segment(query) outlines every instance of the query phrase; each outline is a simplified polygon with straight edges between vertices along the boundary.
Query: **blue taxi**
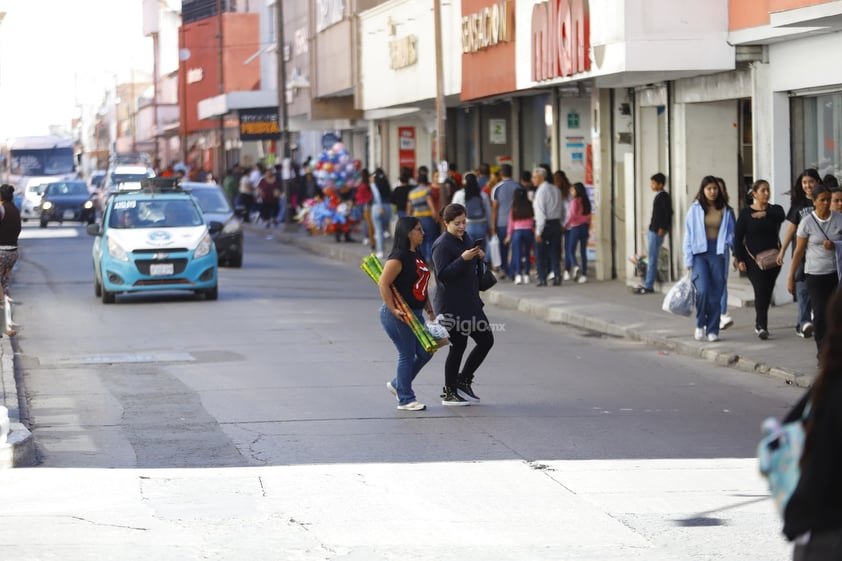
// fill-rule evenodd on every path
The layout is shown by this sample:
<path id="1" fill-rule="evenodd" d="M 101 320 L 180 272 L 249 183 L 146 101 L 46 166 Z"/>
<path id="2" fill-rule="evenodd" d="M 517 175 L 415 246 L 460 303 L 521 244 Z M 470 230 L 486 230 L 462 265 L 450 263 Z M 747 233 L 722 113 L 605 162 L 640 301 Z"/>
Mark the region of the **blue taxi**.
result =
<path id="1" fill-rule="evenodd" d="M 94 292 L 105 303 L 114 303 L 117 294 L 177 290 L 191 290 L 209 300 L 218 299 L 218 259 L 211 232 L 214 228 L 221 229 L 223 224 L 214 222 L 208 225 L 196 200 L 188 193 L 171 184 L 167 187 L 160 187 L 150 181 L 139 190 L 117 192 L 110 197 L 99 222 L 88 225 L 87 232 L 95 237 L 92 251 L 94 274 Z"/>

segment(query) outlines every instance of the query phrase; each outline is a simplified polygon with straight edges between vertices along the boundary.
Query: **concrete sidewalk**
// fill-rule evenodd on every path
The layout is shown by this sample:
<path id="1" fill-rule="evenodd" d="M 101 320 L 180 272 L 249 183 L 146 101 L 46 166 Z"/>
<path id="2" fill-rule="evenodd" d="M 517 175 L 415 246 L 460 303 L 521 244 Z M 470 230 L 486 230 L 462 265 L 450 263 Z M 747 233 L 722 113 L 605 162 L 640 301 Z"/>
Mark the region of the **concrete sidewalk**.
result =
<path id="1" fill-rule="evenodd" d="M 10 424 L 10 431 L 5 443 L 0 443 L 0 468 L 31 466 L 36 462 L 35 446 L 31 433 L 21 421 L 21 415 L 16 377 L 13 345 L 10 338 L 3 336 L 0 340 L 0 399 L 0 405 L 7 407 Z"/>
<path id="2" fill-rule="evenodd" d="M 770 309 L 769 316 L 770 339 L 763 341 L 754 334 L 754 307 L 729 308 L 735 325 L 720 333 L 720 342 L 694 341 L 694 320 L 661 311 L 664 294 L 637 295 L 622 281 L 592 281 L 585 284 L 566 282 L 560 287 L 527 285 L 515 285 L 507 281 L 500 281 L 495 287 L 482 295 L 486 304 L 519 311 L 544 322 L 570 325 L 579 328 L 644 342 L 669 352 L 708 360 L 742 371 L 774 376 L 794 385 L 808 387 L 816 373 L 816 346 L 812 339 L 801 339 L 794 330 L 797 306 L 792 303 Z M 270 236 L 277 242 L 294 245 L 311 252 L 356 265 L 372 251 L 360 242 L 336 242 L 333 236 L 310 235 L 303 231 L 286 232 L 281 228 L 266 229 L 247 223 L 249 231 Z"/>

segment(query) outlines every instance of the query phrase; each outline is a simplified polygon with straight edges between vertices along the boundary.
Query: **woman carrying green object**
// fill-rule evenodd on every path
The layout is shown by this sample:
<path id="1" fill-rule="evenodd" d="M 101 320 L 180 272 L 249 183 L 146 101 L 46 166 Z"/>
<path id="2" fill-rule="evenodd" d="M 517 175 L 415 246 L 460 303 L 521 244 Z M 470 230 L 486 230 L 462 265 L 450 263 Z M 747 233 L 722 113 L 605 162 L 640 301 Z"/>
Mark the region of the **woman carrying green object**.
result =
<path id="1" fill-rule="evenodd" d="M 418 250 L 425 236 L 420 222 L 416 217 L 403 217 L 398 219 L 394 234 L 394 245 L 380 274 L 378 284 L 383 304 L 380 309 L 380 321 L 385 331 L 398 350 L 398 361 L 395 377 L 386 384 L 388 390 L 398 399 L 398 410 L 420 411 L 426 408 L 424 404 L 417 401 L 412 385 L 413 380 L 432 356 L 419 338 L 422 334 L 407 323 L 418 324 L 423 332 L 422 312 L 426 311 L 431 321 L 435 318 L 428 296 L 428 287 L 431 271 Z M 370 268 L 370 262 L 364 261 L 364 269 Z"/>

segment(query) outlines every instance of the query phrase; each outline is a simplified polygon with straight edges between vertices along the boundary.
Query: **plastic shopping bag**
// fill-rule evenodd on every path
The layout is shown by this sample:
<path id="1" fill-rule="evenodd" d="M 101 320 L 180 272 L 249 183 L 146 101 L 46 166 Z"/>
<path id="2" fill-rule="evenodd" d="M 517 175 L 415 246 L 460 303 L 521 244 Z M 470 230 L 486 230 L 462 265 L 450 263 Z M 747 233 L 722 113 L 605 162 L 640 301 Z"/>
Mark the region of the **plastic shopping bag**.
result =
<path id="1" fill-rule="evenodd" d="M 488 248 L 490 256 L 491 263 L 493 267 L 500 267 L 502 263 L 501 253 L 500 248 L 500 242 L 499 237 L 495 234 L 489 238 L 488 243 Z"/>
<path id="2" fill-rule="evenodd" d="M 683 316 L 689 316 L 693 313 L 694 309 L 695 291 L 688 272 L 684 277 L 669 290 L 663 302 L 662 308 L 664 311 Z"/>

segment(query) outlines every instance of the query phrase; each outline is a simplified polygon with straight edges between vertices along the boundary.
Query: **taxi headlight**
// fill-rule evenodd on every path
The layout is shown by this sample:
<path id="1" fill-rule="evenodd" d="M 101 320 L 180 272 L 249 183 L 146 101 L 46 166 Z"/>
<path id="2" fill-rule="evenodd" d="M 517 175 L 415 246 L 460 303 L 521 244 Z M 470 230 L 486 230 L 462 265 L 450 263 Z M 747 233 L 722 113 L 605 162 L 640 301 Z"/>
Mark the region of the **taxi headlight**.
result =
<path id="1" fill-rule="evenodd" d="M 44 201 L 42 204 L 42 209 L 45 210 L 49 210 L 53 207 L 53 203 L 52 203 L 49 201 Z"/>
<path id="2" fill-rule="evenodd" d="M 85 209 L 89 209 L 93 208 L 94 204 L 92 200 L 88 200 L 83 204 L 83 208 Z"/>
<path id="3" fill-rule="evenodd" d="M 107 248 L 109 253 L 114 259 L 122 261 L 128 261 L 128 255 L 126 251 L 115 241 L 109 236 L 107 240 Z"/>
<path id="4" fill-rule="evenodd" d="M 194 253 L 194 256 L 197 258 L 205 256 L 209 253 L 213 245 L 213 242 L 208 232 L 205 232 L 198 244 Z"/>
<path id="5" fill-rule="evenodd" d="M 227 234 L 231 234 L 239 231 L 242 229 L 240 221 L 233 218 L 227 222 L 223 228 L 222 233 Z"/>

